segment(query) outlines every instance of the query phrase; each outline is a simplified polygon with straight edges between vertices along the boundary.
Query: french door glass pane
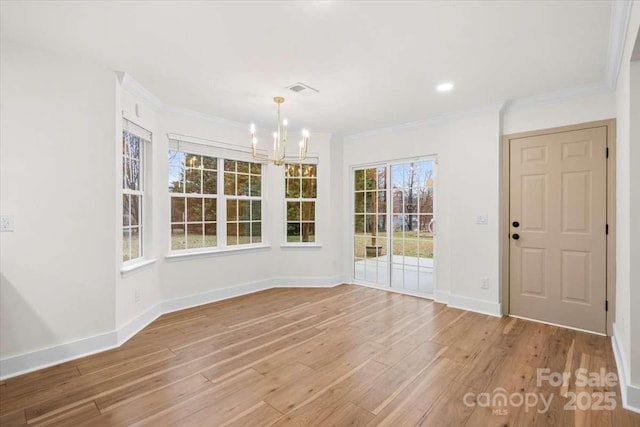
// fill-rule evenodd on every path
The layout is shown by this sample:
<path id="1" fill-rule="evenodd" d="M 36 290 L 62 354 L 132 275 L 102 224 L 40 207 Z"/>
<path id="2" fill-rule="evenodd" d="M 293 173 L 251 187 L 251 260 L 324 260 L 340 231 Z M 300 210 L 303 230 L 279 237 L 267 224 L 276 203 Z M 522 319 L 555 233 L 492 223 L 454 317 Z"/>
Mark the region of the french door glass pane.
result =
<path id="1" fill-rule="evenodd" d="M 354 210 L 354 278 L 366 282 L 388 286 L 388 250 L 386 206 L 386 197 L 387 167 L 372 167 L 354 171 L 354 187 L 355 191 L 353 196 Z"/>
<path id="2" fill-rule="evenodd" d="M 425 160 L 394 165 L 391 168 L 393 211 L 392 219 L 393 227 L 391 286 L 408 291 L 427 293 L 433 293 L 433 235 L 431 231 L 433 226 L 433 210 L 434 160 Z"/>
<path id="3" fill-rule="evenodd" d="M 435 180 L 435 162 L 431 159 L 384 166 L 379 166 L 354 170 L 353 218 L 354 222 L 353 234 L 354 238 L 354 279 L 362 281 L 392 287 L 412 292 L 433 293 L 433 233 L 435 229 L 433 192 Z"/>

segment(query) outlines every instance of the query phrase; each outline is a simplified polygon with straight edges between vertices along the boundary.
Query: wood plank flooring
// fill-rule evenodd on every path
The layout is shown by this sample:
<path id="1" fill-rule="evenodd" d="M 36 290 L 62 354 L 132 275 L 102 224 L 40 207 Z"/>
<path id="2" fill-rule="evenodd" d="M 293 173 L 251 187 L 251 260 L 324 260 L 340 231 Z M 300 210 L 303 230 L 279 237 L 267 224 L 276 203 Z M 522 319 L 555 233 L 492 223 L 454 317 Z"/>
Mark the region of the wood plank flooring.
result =
<path id="1" fill-rule="evenodd" d="M 40 425 L 53 426 L 359 426 L 466 426 L 513 425 L 640 426 L 640 416 L 621 408 L 619 387 L 603 385 L 581 386 L 574 376 L 562 384 L 538 383 L 537 368 L 548 368 L 551 373 L 573 372 L 581 367 L 590 372 L 616 372 L 610 339 L 512 318 L 496 318 L 446 307 L 428 300 L 350 285 L 326 289 L 276 289 L 214 303 L 162 316 L 119 348 L 0 382 L 0 426 Z M 615 410 L 596 410 L 585 406 L 585 399 L 606 392 L 614 392 Z M 533 394 L 551 399 L 547 412 L 542 402 L 532 408 L 517 404 L 520 398 L 532 398 Z M 584 397 L 575 410 L 564 410 L 573 393 Z M 500 393 L 513 400 L 504 407 L 494 398 Z M 497 405 L 484 404 L 487 396 Z"/>

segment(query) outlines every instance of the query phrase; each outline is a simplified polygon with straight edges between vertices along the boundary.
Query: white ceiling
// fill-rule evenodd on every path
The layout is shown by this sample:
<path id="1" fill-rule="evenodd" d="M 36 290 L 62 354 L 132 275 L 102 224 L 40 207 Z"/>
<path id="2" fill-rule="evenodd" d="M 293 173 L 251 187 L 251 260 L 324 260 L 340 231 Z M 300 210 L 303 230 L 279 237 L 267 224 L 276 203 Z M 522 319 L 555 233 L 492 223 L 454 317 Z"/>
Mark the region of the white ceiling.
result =
<path id="1" fill-rule="evenodd" d="M 1 38 L 5 40 L 35 45 L 55 52 L 94 60 L 114 70 L 127 72 L 167 104 L 241 122 L 272 123 L 276 108 L 270 99 L 277 94 L 288 98 L 282 109 L 294 128 L 304 125 L 312 130 L 347 134 L 425 119 L 437 115 L 602 81 L 605 75 L 612 2 L 588 1 L 407 2 L 394 1 L 360 2 L 327 1 L 291 2 L 15 2 L 1 1 Z M 307 97 L 286 92 L 283 87 L 300 81 L 320 90 L 319 94 Z M 438 94 L 434 86 L 449 79 L 455 83 L 454 92 Z"/>

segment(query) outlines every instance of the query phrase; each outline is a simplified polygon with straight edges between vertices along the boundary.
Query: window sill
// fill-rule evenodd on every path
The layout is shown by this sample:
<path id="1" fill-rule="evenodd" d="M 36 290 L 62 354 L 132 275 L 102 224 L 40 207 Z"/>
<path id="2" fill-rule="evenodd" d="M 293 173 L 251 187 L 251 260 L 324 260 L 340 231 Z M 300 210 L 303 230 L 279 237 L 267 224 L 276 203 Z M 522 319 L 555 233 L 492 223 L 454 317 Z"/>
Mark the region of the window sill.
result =
<path id="1" fill-rule="evenodd" d="M 282 248 L 322 248 L 322 244 L 314 242 L 315 243 L 284 243 L 279 246 Z"/>
<path id="2" fill-rule="evenodd" d="M 203 251 L 181 252 L 170 252 L 165 258 L 170 261 L 201 257 L 218 256 L 229 255 L 235 253 L 258 251 L 271 249 L 271 245 L 264 244 L 262 245 L 258 245 L 234 247 L 221 249 L 215 249 Z"/>
<path id="3" fill-rule="evenodd" d="M 122 276 L 126 276 L 130 274 L 145 268 L 155 263 L 157 259 L 141 259 L 143 260 L 136 261 L 129 264 L 126 264 L 122 266 L 120 271 Z"/>

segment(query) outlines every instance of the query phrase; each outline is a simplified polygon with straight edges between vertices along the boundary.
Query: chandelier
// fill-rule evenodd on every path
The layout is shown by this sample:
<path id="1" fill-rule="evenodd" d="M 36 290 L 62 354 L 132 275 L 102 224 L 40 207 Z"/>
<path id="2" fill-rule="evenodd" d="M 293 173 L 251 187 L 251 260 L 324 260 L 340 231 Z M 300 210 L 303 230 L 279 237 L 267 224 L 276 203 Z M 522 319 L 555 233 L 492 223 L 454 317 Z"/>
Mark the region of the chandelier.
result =
<path id="1" fill-rule="evenodd" d="M 276 165 L 282 165 L 286 162 L 295 161 L 303 161 L 306 157 L 309 138 L 309 132 L 305 129 L 302 130 L 302 138 L 299 143 L 299 148 L 298 157 L 288 157 L 286 153 L 287 135 L 287 130 L 288 122 L 286 119 L 282 120 L 280 113 L 280 105 L 286 100 L 282 97 L 274 97 L 273 99 L 277 106 L 277 129 L 273 134 L 273 156 L 262 154 L 257 152 L 257 145 L 258 141 L 256 137 L 256 129 L 253 123 L 250 127 L 250 134 L 252 149 L 252 153 L 254 160 L 262 162 L 270 162 Z"/>

